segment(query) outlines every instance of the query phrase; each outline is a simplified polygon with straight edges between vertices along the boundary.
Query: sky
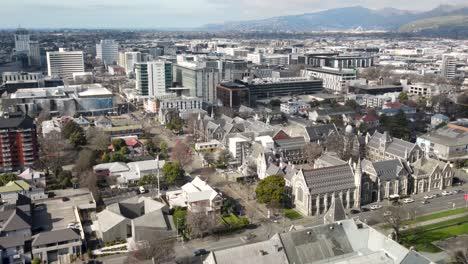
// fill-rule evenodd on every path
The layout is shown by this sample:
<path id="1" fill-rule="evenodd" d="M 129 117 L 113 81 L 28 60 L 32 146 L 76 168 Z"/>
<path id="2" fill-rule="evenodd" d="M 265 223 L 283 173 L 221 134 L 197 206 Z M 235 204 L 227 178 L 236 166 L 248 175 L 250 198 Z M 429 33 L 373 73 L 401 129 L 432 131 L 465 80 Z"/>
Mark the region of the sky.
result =
<path id="1" fill-rule="evenodd" d="M 211 23 L 218 23 L 266 18 L 276 16 L 292 15 L 324 10 L 333 8 L 359 5 L 374 9 L 389 7 L 406 10 L 429 10 L 441 4 L 468 5 L 468 0 L 332 0 L 1 0 L 0 15 L 0 28 L 15 28 L 20 25 L 27 28 L 160 28 L 192 28 Z"/>

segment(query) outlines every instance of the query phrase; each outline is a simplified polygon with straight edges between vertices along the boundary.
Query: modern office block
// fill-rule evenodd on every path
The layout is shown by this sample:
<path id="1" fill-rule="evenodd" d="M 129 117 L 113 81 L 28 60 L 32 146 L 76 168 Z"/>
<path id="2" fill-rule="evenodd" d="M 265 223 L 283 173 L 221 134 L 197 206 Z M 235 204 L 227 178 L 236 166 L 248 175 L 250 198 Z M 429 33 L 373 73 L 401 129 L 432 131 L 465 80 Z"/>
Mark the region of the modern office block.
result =
<path id="1" fill-rule="evenodd" d="M 58 76 L 66 80 L 73 80 L 73 73 L 84 72 L 84 60 L 82 51 L 67 51 L 64 49 L 60 49 L 59 51 L 51 52 L 47 52 L 48 76 Z"/>
<path id="2" fill-rule="evenodd" d="M 119 43 L 114 40 L 101 40 L 99 44 L 96 44 L 96 58 L 101 60 L 105 65 L 111 65 L 116 64 L 119 60 L 119 53 L 118 51 Z"/>

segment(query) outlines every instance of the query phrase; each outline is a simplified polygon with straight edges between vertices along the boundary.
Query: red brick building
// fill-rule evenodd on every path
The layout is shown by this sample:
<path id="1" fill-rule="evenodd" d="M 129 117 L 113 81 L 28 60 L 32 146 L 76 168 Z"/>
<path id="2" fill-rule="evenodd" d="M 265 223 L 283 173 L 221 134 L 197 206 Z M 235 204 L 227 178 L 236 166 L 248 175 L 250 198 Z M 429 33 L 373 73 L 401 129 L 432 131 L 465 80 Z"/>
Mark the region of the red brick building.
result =
<path id="1" fill-rule="evenodd" d="M 28 116 L 12 116 L 8 118 L 0 118 L 0 172 L 9 172 L 17 170 L 21 170 L 27 167 L 31 167 L 38 158 L 38 147 L 36 131 L 36 127 L 33 119 Z"/>

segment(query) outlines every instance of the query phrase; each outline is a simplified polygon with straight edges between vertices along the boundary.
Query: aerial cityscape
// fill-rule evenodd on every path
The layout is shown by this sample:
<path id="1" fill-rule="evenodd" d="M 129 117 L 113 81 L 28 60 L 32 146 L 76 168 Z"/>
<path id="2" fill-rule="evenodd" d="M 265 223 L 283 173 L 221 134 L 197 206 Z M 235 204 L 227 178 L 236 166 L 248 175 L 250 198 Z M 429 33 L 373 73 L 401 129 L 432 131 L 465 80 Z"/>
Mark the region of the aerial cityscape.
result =
<path id="1" fill-rule="evenodd" d="M 0 264 L 67 264 L 71 263 L 142 264 L 431 264 L 468 264 L 468 0 L 361 1 L 263 0 L 119 1 L 6 0 L 0 12 Z"/>

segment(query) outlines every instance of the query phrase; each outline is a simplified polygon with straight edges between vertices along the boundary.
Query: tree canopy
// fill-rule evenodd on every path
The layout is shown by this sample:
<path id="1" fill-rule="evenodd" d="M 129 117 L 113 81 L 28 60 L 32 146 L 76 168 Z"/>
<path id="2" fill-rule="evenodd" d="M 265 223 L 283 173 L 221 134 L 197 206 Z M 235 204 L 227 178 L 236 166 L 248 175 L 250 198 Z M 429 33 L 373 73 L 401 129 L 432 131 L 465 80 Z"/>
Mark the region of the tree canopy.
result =
<path id="1" fill-rule="evenodd" d="M 185 173 L 180 162 L 176 161 L 177 162 L 166 162 L 162 169 L 163 174 L 165 175 L 166 181 L 169 184 L 173 184 L 180 185 L 184 183 L 184 173 Z"/>
<path id="2" fill-rule="evenodd" d="M 17 176 L 16 174 L 12 173 L 4 173 L 6 174 L 1 174 L 0 177 L 0 185 L 2 186 L 8 183 L 8 182 L 16 180 Z"/>
<path id="3" fill-rule="evenodd" d="M 271 207 L 276 206 L 280 207 L 284 201 L 285 185 L 285 181 L 283 176 L 279 175 L 271 175 L 262 180 L 260 180 L 257 187 L 255 191 L 258 202 L 266 204 Z"/>

